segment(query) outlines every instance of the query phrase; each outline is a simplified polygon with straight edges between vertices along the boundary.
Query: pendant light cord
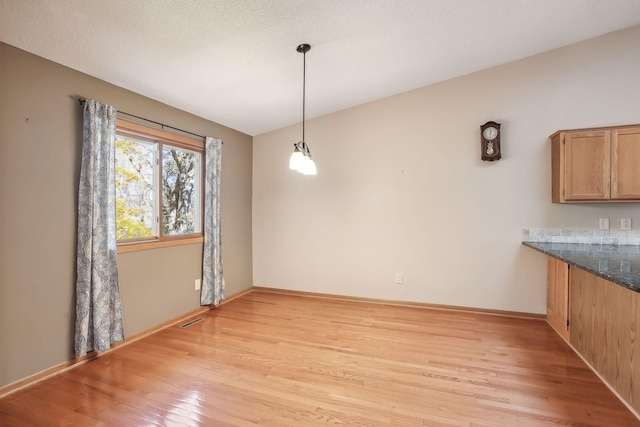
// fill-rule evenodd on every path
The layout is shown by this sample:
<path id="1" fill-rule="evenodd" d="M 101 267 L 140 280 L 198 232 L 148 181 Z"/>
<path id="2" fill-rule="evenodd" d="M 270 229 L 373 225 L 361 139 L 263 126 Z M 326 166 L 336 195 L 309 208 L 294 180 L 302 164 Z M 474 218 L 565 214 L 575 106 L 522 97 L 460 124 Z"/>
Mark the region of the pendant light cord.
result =
<path id="1" fill-rule="evenodd" d="M 306 53 L 311 49 L 310 45 L 306 44 L 300 44 L 296 49 L 298 53 L 303 53 L 303 85 L 302 108 L 302 139 L 299 143 L 295 144 L 298 149 L 307 157 L 312 158 L 305 140 L 306 122 Z"/>
<path id="2" fill-rule="evenodd" d="M 306 53 L 310 50 L 311 46 L 308 44 L 299 44 L 296 49 L 298 53 L 303 53 L 303 85 L 302 108 L 302 140 L 294 144 L 294 151 L 290 158 L 289 167 L 291 170 L 295 170 L 305 175 L 317 175 L 317 169 L 314 161 L 311 156 L 308 146 L 305 141 L 306 103 Z"/>
<path id="3" fill-rule="evenodd" d="M 303 125 L 302 134 L 302 140 L 306 145 L 305 140 L 305 116 L 306 94 L 306 51 L 304 51 L 303 54 L 303 104 L 302 108 L 303 116 L 302 127 Z"/>

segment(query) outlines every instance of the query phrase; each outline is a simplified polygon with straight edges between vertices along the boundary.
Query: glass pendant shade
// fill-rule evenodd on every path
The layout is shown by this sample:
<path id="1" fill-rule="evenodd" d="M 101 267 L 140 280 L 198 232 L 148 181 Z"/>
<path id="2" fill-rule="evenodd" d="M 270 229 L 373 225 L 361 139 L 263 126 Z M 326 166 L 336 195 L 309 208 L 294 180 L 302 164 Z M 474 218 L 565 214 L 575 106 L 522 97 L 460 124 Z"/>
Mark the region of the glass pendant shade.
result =
<path id="1" fill-rule="evenodd" d="M 301 163 L 300 161 L 299 168 L 296 170 L 304 175 L 307 170 L 308 170 L 308 157 L 304 156 L 306 157 L 303 157 Z"/>
<path id="2" fill-rule="evenodd" d="M 295 148 L 290 158 L 290 161 L 289 166 L 291 170 L 296 170 L 297 172 L 300 168 L 303 162 L 305 157 L 298 147 L 297 148 L 297 144 L 294 144 Z"/>
<path id="3" fill-rule="evenodd" d="M 317 169 L 314 161 L 309 157 L 305 157 L 305 162 L 303 170 L 300 172 L 306 175 L 316 175 L 317 173 Z"/>
<path id="4" fill-rule="evenodd" d="M 291 170 L 294 170 L 305 175 L 317 175 L 317 169 L 315 163 L 312 158 L 307 145 L 304 141 L 300 141 L 294 145 L 294 151 L 290 158 L 289 166 Z"/>
<path id="5" fill-rule="evenodd" d="M 310 160 L 309 158 L 305 156 L 302 163 L 301 164 L 300 169 L 298 169 L 298 172 L 307 175 L 310 168 L 309 164 Z"/>

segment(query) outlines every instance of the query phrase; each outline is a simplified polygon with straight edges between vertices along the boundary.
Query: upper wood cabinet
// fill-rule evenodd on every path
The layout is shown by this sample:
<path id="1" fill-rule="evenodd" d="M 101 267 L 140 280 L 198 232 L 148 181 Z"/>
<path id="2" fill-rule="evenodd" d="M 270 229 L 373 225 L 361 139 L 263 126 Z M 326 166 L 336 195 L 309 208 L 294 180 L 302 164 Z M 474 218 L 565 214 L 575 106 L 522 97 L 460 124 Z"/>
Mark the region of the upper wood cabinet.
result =
<path id="1" fill-rule="evenodd" d="M 552 149 L 552 201 L 556 203 L 583 202 L 640 201 L 640 125 L 618 127 L 559 131 L 551 135 Z"/>

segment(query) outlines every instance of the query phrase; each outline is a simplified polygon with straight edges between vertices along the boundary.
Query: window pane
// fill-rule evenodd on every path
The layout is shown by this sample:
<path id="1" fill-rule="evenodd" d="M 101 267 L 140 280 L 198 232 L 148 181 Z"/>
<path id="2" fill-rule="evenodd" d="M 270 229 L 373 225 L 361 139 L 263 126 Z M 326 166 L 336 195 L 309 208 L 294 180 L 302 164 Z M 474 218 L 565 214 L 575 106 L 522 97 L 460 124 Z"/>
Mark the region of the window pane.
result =
<path id="1" fill-rule="evenodd" d="M 116 168 L 115 172 L 116 186 L 116 234 L 118 240 L 130 239 L 156 236 L 155 200 L 153 186 L 155 171 L 155 144 L 148 142 L 131 139 L 117 134 L 116 143 Z"/>
<path id="2" fill-rule="evenodd" d="M 201 232 L 200 188 L 201 178 L 200 153 L 173 147 L 164 146 L 162 156 L 162 229 L 163 235 L 174 235 L 196 233 Z"/>

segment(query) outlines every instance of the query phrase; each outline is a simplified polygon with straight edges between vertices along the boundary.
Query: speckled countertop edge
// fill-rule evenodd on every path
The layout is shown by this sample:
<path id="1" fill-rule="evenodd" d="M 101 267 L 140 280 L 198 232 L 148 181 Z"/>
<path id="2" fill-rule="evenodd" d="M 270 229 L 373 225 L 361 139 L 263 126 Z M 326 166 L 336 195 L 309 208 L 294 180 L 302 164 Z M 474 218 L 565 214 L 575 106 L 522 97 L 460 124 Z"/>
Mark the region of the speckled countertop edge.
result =
<path id="1" fill-rule="evenodd" d="M 553 257 L 631 290 L 640 293 L 640 246 L 626 246 L 595 244 L 582 244 L 539 242 L 522 242 L 522 244 L 545 254 Z"/>

